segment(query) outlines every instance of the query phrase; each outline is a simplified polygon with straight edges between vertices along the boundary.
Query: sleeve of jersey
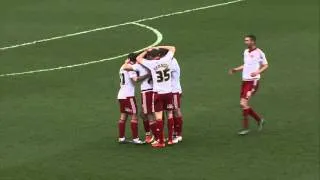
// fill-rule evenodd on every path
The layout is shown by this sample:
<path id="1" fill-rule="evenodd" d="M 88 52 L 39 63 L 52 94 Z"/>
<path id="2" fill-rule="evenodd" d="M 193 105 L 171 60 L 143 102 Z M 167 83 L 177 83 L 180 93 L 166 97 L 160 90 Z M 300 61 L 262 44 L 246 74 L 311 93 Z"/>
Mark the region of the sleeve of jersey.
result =
<path id="1" fill-rule="evenodd" d="M 260 54 L 260 63 L 263 64 L 268 64 L 268 62 L 264 53 L 262 51 Z"/>
<path id="2" fill-rule="evenodd" d="M 176 71 L 177 67 L 177 63 L 175 59 L 174 58 L 171 62 L 171 69 L 172 71 Z"/>
<path id="3" fill-rule="evenodd" d="M 152 64 L 150 60 L 148 60 L 144 59 L 142 63 L 142 65 L 148 68 L 150 68 L 150 67 Z"/>
<path id="4" fill-rule="evenodd" d="M 138 64 L 134 64 L 133 66 L 132 64 L 132 68 L 134 71 L 138 71 L 139 69 L 139 65 Z"/>
<path id="5" fill-rule="evenodd" d="M 133 78 L 137 77 L 137 73 L 134 71 L 129 71 L 129 77 L 131 78 Z"/>
<path id="6" fill-rule="evenodd" d="M 167 60 L 169 60 L 173 59 L 174 56 L 173 52 L 169 51 L 163 58 Z"/>

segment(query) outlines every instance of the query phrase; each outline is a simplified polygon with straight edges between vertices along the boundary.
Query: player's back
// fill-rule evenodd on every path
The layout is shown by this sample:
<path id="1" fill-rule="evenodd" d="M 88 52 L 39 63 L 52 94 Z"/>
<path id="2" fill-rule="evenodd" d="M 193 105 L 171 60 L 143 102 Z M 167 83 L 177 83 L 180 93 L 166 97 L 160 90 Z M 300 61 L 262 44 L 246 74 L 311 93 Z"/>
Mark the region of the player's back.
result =
<path id="1" fill-rule="evenodd" d="M 160 94 L 162 94 L 171 93 L 172 89 L 171 84 L 172 84 L 171 79 L 171 70 L 172 64 L 171 66 L 171 61 L 173 57 L 173 53 L 172 52 L 168 52 L 168 54 L 162 58 L 158 60 L 145 60 L 143 61 L 143 65 L 145 66 L 151 71 L 153 83 L 153 87 L 154 91 Z"/>
<path id="2" fill-rule="evenodd" d="M 118 99 L 126 99 L 128 97 L 133 97 L 135 93 L 135 85 L 133 81 L 130 79 L 137 76 L 135 72 L 131 71 L 127 71 L 122 68 L 121 67 L 119 72 L 120 80 L 120 89 L 118 95 Z"/>
<path id="3" fill-rule="evenodd" d="M 153 90 L 153 86 L 152 79 L 151 77 L 149 78 L 147 78 L 142 81 L 140 87 L 141 87 L 141 91 L 149 91 Z M 146 68 L 139 64 L 135 64 L 134 67 L 135 71 L 137 72 L 137 76 L 144 76 L 149 74 L 149 72 Z"/>

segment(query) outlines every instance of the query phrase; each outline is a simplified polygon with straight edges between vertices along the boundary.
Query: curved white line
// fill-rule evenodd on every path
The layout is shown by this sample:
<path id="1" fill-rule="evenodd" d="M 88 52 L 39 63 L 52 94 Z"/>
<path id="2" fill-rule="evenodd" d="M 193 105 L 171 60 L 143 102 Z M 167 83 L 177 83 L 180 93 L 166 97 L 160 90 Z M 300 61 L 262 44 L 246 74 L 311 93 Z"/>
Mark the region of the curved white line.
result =
<path id="1" fill-rule="evenodd" d="M 164 14 L 152 17 L 140 19 L 138 20 L 127 22 L 119 24 L 97 28 L 79 32 L 67 34 L 39 40 L 24 43 L 13 45 L 12 45 L 5 47 L 1 47 L 0 50 L 6 50 L 20 47 L 32 45 L 42 43 L 49 41 L 61 39 L 76 36 L 93 32 L 100 31 L 104 30 L 118 27 L 128 25 L 134 23 L 138 23 L 162 18 L 167 17 L 193 12 L 212 8 L 217 7 L 224 6 L 244 1 L 246 0 L 235 0 L 231 1 L 222 3 L 205 6 L 191 9 L 179 11 L 167 14 Z"/>
<path id="2" fill-rule="evenodd" d="M 82 63 L 64 66 L 61 66 L 53 68 L 41 69 L 29 71 L 15 73 L 1 74 L 0 77 L 15 76 L 28 74 L 32 74 L 42 72 L 46 72 L 58 70 L 66 69 L 93 64 L 99 63 L 116 59 L 124 57 L 128 55 L 128 53 L 125 53 L 120 55 L 108 58 Z M 160 31 L 152 27 L 146 25 L 133 22 L 129 24 L 140 26 L 139 27 L 145 28 L 151 31 L 155 34 L 157 38 L 155 42 L 152 44 L 144 48 L 135 51 L 133 52 L 138 52 L 143 50 L 149 47 L 155 46 L 159 44 L 163 39 L 163 36 Z"/>

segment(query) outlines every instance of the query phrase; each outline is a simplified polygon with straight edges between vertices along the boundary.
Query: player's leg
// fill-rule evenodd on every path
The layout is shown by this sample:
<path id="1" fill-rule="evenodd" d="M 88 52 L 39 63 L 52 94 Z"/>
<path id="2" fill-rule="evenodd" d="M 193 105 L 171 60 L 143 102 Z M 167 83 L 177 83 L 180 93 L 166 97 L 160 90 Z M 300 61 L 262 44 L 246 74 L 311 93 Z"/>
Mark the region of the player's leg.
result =
<path id="1" fill-rule="evenodd" d="M 263 127 L 264 123 L 264 119 L 262 118 L 261 117 L 252 107 L 253 106 L 249 106 L 249 115 L 253 118 L 254 118 L 258 125 L 258 130 L 261 131 Z M 257 80 L 252 82 L 252 87 L 249 99 L 248 98 L 248 103 L 249 105 L 249 101 L 252 96 L 258 91 L 259 87 L 259 81 Z"/>
<path id="2" fill-rule="evenodd" d="M 175 109 L 173 113 L 174 119 L 174 128 L 175 134 L 174 134 L 176 138 L 179 142 L 182 141 L 182 134 L 183 118 L 182 113 L 180 108 L 176 109 Z"/>
<path id="3" fill-rule="evenodd" d="M 175 135 L 178 140 L 178 141 L 182 141 L 182 130 L 183 122 L 183 118 L 181 110 L 181 94 L 174 94 L 173 98 L 174 110 L 173 114 L 174 116 L 174 127 Z"/>
<path id="4" fill-rule="evenodd" d="M 145 139 L 146 143 L 150 143 L 154 141 L 156 129 L 157 129 L 156 124 L 153 113 L 153 92 L 151 91 L 147 92 L 142 92 L 142 103 L 143 121 L 146 134 L 146 135 Z"/>
<path id="5" fill-rule="evenodd" d="M 256 88 L 254 81 L 245 81 L 247 82 L 243 82 L 242 87 L 241 93 L 240 106 L 242 110 L 243 119 L 242 124 L 243 128 L 244 129 L 239 132 L 240 135 L 245 135 L 249 133 L 249 116 L 252 116 L 258 123 L 258 125 L 261 121 L 261 120 L 260 116 L 249 106 L 249 101 L 252 96 L 255 92 L 255 88 Z"/>
<path id="6" fill-rule="evenodd" d="M 174 127 L 174 123 L 173 112 L 174 111 L 171 110 L 167 111 L 167 115 L 168 121 L 167 125 L 168 131 L 168 144 L 170 145 L 174 144 L 173 139 Z"/>
<path id="7" fill-rule="evenodd" d="M 146 133 L 145 134 L 145 142 L 148 143 L 148 144 L 153 142 L 155 138 L 155 135 L 154 135 L 156 131 L 156 120 L 155 122 L 154 117 L 152 113 L 150 114 L 146 114 L 143 113 L 142 112 L 141 117 L 143 120 L 144 128 Z"/>
<path id="8" fill-rule="evenodd" d="M 245 135 L 249 133 L 249 111 L 248 100 L 244 98 L 241 98 L 240 100 L 240 104 L 242 111 L 243 120 L 242 121 L 242 129 L 239 133 L 239 135 Z"/>
<path id="9" fill-rule="evenodd" d="M 173 111 L 174 107 L 173 102 L 173 97 L 172 93 L 170 93 L 165 95 L 164 107 L 167 113 L 167 120 L 168 136 L 168 144 L 174 144 L 173 141 L 174 125 Z"/>
<path id="10" fill-rule="evenodd" d="M 262 130 L 262 128 L 264 121 L 258 113 L 257 114 L 255 110 L 253 110 L 252 106 L 249 106 L 249 101 L 252 96 L 258 91 L 259 85 L 259 81 L 258 80 L 252 81 L 251 84 L 252 84 L 250 92 L 248 94 L 248 106 L 249 112 L 248 112 L 251 117 L 254 118 L 254 119 L 257 123 L 259 128 L 257 129 Z"/>
<path id="11" fill-rule="evenodd" d="M 153 109 L 155 113 L 154 112 L 156 124 L 156 130 L 155 134 L 158 139 L 159 140 L 152 144 L 153 147 L 157 148 L 161 148 L 165 147 L 163 132 L 163 112 L 163 97 L 160 95 L 156 93 L 154 93 L 153 98 Z"/>
<path id="12" fill-rule="evenodd" d="M 128 118 L 126 111 L 125 112 L 126 104 L 126 99 L 119 99 L 120 115 L 120 117 L 118 123 L 118 129 L 119 135 L 118 142 L 120 143 L 124 143 L 125 141 L 125 131 L 127 116 Z"/>
<path id="13" fill-rule="evenodd" d="M 126 113 L 120 113 L 120 118 L 118 122 L 118 129 L 119 135 L 118 142 L 121 143 L 125 143 L 125 129 L 127 117 L 128 117 Z"/>
<path id="14" fill-rule="evenodd" d="M 164 138 L 164 133 L 163 135 L 164 128 L 163 121 L 162 117 L 163 119 L 163 111 L 157 111 L 156 113 L 155 111 L 156 127 L 156 133 L 155 133 L 157 138 L 157 142 L 156 142 L 151 146 L 156 147 L 162 148 L 160 147 L 165 147 Z"/>
<path id="15" fill-rule="evenodd" d="M 147 114 L 148 114 L 147 103 L 147 94 L 148 96 L 147 92 L 142 92 L 141 95 L 141 99 L 142 111 L 140 115 L 140 116 L 143 120 L 143 124 L 146 134 L 146 135 L 150 135 L 150 127 L 149 120 Z"/>
<path id="16" fill-rule="evenodd" d="M 132 142 L 136 144 L 143 144 L 143 142 L 139 139 L 138 132 L 138 123 L 137 106 L 136 101 L 134 97 L 129 97 L 127 103 L 128 101 L 128 107 L 130 110 L 131 119 L 130 123 L 132 135 Z"/>

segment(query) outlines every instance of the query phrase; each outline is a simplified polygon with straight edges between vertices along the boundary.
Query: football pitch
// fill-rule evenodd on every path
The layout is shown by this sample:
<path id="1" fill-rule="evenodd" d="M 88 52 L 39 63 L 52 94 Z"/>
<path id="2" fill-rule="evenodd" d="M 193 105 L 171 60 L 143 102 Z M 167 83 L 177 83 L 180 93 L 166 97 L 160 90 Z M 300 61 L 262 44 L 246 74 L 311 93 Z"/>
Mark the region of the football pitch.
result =
<path id="1" fill-rule="evenodd" d="M 158 1 L 134 0 L 1 0 L 0 11 L 0 100 L 0 180 L 145 180 L 315 180 L 319 179 L 319 6 L 318 0 L 235 0 L 164 0 Z M 175 146 L 157 150 L 148 145 L 140 146 L 129 144 L 121 145 L 117 143 L 117 122 L 119 118 L 119 110 L 116 98 L 119 87 L 118 71 L 127 53 L 158 44 L 171 44 L 177 46 L 177 56 L 182 72 L 184 127 L 184 141 Z M 253 99 L 252 104 L 258 112 L 262 113 L 267 122 L 264 132 L 257 132 L 255 122 L 250 120 L 251 134 L 242 138 L 236 135 L 241 126 L 241 114 L 239 106 L 240 75 L 232 76 L 227 75 L 228 68 L 242 64 L 243 36 L 248 33 L 252 33 L 258 36 L 258 46 L 266 52 L 270 67 L 263 77 L 259 91 Z M 140 120 L 140 136 L 144 131 Z M 130 137 L 130 130 L 128 126 L 126 135 Z"/>

